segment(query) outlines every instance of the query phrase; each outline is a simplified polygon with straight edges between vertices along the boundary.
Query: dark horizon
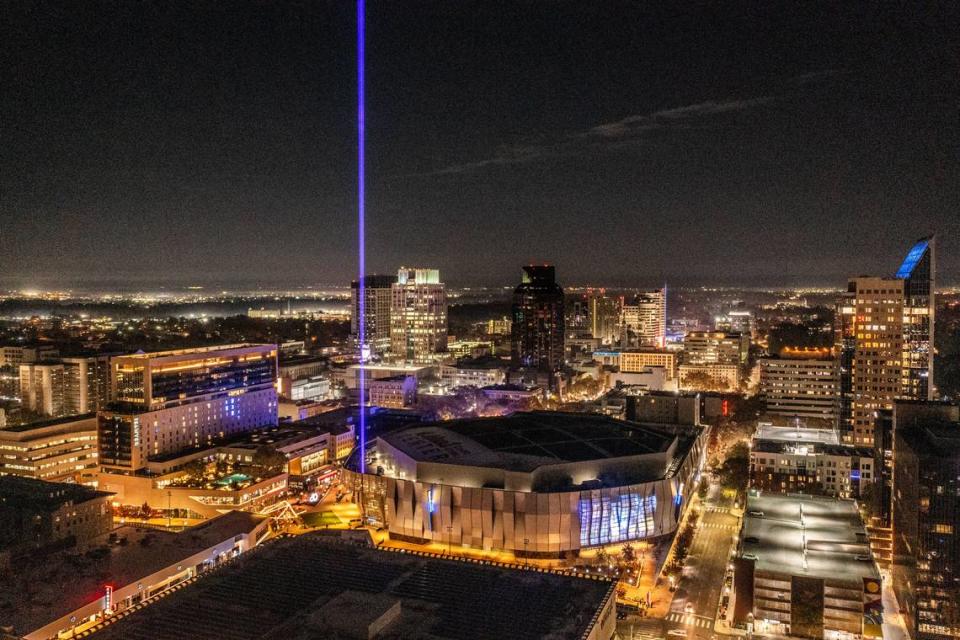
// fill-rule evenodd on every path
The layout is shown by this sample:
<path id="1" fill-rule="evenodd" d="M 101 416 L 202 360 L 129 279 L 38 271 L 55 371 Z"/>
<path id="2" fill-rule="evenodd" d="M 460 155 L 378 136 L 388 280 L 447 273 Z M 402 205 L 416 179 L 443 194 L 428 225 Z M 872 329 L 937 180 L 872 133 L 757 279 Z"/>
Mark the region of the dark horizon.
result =
<path id="1" fill-rule="evenodd" d="M 892 275 L 916 237 L 938 233 L 938 282 L 960 282 L 960 125 L 958 121 L 960 25 L 955 8 L 771 4 L 735 12 L 721 7 L 658 9 L 625 5 L 475 3 L 384 4 L 368 7 L 368 272 L 392 272 L 403 263 L 436 267 L 452 286 L 515 285 L 523 263 L 550 261 L 564 286 L 687 284 L 842 286 L 856 274 Z M 8 2 L 0 28 L 0 128 L 0 287 L 79 282 L 255 283 L 347 284 L 356 274 L 356 152 L 353 6 L 334 2 L 131 5 Z"/>

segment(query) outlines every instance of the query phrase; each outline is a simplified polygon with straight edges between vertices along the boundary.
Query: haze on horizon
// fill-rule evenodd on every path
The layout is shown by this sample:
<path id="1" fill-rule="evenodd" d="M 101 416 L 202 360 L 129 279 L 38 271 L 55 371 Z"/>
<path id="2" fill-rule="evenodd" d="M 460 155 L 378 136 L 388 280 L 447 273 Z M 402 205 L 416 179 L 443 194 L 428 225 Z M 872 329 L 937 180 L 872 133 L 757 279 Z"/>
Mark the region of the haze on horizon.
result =
<path id="1" fill-rule="evenodd" d="M 562 3 L 384 3 L 368 7 L 368 272 L 393 272 L 401 264 L 430 265 L 453 285 L 515 285 L 521 263 L 550 261 L 566 285 L 763 284 L 843 286 L 855 274 L 891 275 L 916 237 L 937 232 L 940 283 L 960 281 L 960 142 L 957 8 L 768 4 L 734 13 L 722 6 L 678 9 Z M 352 5 L 337 2 L 116 4 L 11 1 L 0 23 L 0 286 L 130 285 L 346 284 L 355 274 L 355 97 Z"/>

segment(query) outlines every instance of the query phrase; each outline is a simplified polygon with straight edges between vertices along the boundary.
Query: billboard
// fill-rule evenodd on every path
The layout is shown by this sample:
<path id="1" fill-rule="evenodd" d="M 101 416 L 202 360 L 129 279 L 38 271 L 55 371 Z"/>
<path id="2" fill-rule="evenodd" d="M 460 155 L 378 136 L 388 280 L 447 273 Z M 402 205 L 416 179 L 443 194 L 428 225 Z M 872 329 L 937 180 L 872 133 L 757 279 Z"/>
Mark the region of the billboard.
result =
<path id="1" fill-rule="evenodd" d="M 865 637 L 878 638 L 882 638 L 883 607 L 882 600 L 882 588 L 880 580 L 875 578 L 865 577 L 863 580 L 863 626 L 862 635 Z"/>

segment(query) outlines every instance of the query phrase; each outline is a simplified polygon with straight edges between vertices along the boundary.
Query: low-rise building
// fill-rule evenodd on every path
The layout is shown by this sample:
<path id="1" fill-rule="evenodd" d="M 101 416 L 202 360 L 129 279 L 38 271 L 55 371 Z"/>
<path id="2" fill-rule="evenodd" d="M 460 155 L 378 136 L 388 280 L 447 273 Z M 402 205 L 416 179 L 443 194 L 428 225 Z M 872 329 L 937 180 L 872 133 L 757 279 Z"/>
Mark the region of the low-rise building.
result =
<path id="1" fill-rule="evenodd" d="M 779 493 L 797 493 L 820 494 L 845 498 L 859 497 L 863 488 L 874 483 L 878 476 L 872 449 L 840 445 L 836 431 L 829 429 L 813 429 L 800 426 L 781 427 L 761 423 L 753 440 L 750 455 L 751 485 L 758 489 Z"/>
<path id="2" fill-rule="evenodd" d="M 677 377 L 678 368 L 677 354 L 663 349 L 634 349 L 619 352 L 616 364 L 620 371 L 628 373 L 642 371 L 650 367 L 663 367 L 667 374 L 667 379 L 672 380 Z"/>
<path id="3" fill-rule="evenodd" d="M 680 388 L 684 390 L 707 389 L 737 391 L 740 386 L 740 366 L 736 364 L 707 363 L 709 364 L 684 364 L 679 366 Z"/>
<path id="4" fill-rule="evenodd" d="M 109 503 L 110 494 L 77 484 L 49 482 L 16 476 L 0 476 L 0 545 L 0 550 L 15 555 L 35 549 L 61 545 L 84 547 L 92 539 L 112 529 L 112 514 Z"/>
<path id="5" fill-rule="evenodd" d="M 75 416 L 0 428 L 0 476 L 9 474 L 56 482 L 95 483 L 98 469 L 97 440 L 97 414 L 90 414 Z"/>
<path id="6" fill-rule="evenodd" d="M 508 364 L 496 357 L 487 357 L 483 358 L 462 359 L 453 364 L 445 364 L 441 366 L 440 371 L 441 382 L 450 388 L 467 387 L 482 387 L 501 384 L 505 381 Z"/>
<path id="7" fill-rule="evenodd" d="M 492 385 L 481 389 L 482 394 L 492 400 L 502 400 L 514 402 L 523 401 L 529 401 L 541 397 L 543 393 L 542 387 L 526 387 L 518 385 L 508 384 L 502 384 L 500 385 Z"/>
<path id="8" fill-rule="evenodd" d="M 752 492 L 748 498 L 735 561 L 733 622 L 759 634 L 830 640 L 865 636 L 882 637 L 881 579 L 871 555 L 867 534 L 854 501 L 811 496 L 762 495 Z"/>
<path id="9" fill-rule="evenodd" d="M 405 640 L 447 640 L 469 638 L 524 640 L 612 640 L 616 630 L 616 584 L 612 581 L 562 575 L 549 571 L 522 571 L 493 562 L 445 559 L 428 553 L 407 553 L 375 548 L 358 540 L 357 531 L 319 531 L 270 541 L 251 555 L 174 593 L 155 604 L 117 621 L 93 637 L 108 640 L 154 637 L 159 629 L 188 629 L 205 638 L 401 638 Z M 235 615 L 239 603 L 257 615 Z"/>
<path id="10" fill-rule="evenodd" d="M 145 602 L 250 550 L 269 533 L 269 518 L 249 513 L 230 512 L 179 533 L 124 526 L 96 539 L 103 553 L 87 554 L 80 562 L 66 551 L 43 558 L 35 558 L 18 565 L 10 577 L 9 592 L 14 604 L 10 617 L 3 622 L 12 626 L 17 637 L 27 640 L 50 640 L 75 637 L 102 624 L 118 614 L 126 614 L 141 608 Z M 178 635 L 174 630 L 167 637 Z"/>
<path id="11" fill-rule="evenodd" d="M 370 381 L 368 390 L 369 396 L 369 404 L 372 406 L 388 408 L 404 408 L 410 406 L 416 401 L 417 389 L 417 379 L 411 375 L 402 375 L 386 378 L 379 378 Z"/>

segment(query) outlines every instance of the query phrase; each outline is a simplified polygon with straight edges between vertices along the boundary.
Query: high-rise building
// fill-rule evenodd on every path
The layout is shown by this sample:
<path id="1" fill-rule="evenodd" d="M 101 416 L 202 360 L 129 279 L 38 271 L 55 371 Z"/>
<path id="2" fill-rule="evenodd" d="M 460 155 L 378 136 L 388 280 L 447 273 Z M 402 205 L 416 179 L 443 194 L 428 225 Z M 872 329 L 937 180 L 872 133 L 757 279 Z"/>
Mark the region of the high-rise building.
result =
<path id="1" fill-rule="evenodd" d="M 784 351 L 779 358 L 760 359 L 760 393 L 766 404 L 767 414 L 808 419 L 813 418 L 826 421 L 835 428 L 838 420 L 840 403 L 840 377 L 838 361 L 829 350 L 802 349 Z"/>
<path id="2" fill-rule="evenodd" d="M 954 406 L 952 419 L 926 419 L 909 426 L 899 424 L 895 427 L 893 498 L 893 585 L 911 640 L 937 640 L 960 637 L 960 545 L 957 541 L 960 534 L 960 428 Z"/>
<path id="3" fill-rule="evenodd" d="M 608 296 L 604 289 L 588 289 L 586 296 L 587 300 L 587 313 L 590 333 L 594 338 L 599 339 L 602 344 L 613 344 L 619 333 L 619 317 L 620 313 L 618 300 Z"/>
<path id="4" fill-rule="evenodd" d="M 392 356 L 408 362 L 428 362 L 434 359 L 434 354 L 445 352 L 447 347 L 447 306 L 445 286 L 440 279 L 439 270 L 435 269 L 401 267 L 396 282 L 392 285 L 391 324 Z"/>
<path id="5" fill-rule="evenodd" d="M 904 280 L 903 337 L 903 357 L 904 375 L 902 395 L 909 398 L 931 400 L 935 399 L 933 344 L 935 317 L 935 236 L 920 239 L 911 249 L 894 277 Z"/>
<path id="6" fill-rule="evenodd" d="M 868 277 L 859 277 L 851 280 L 849 290 L 852 295 L 853 317 L 852 329 L 854 342 L 851 372 L 850 430 L 843 440 L 858 446 L 874 446 L 875 413 L 879 410 L 892 408 L 894 399 L 903 395 L 902 381 L 904 370 L 902 363 L 903 345 L 904 281 L 899 279 Z"/>
<path id="7" fill-rule="evenodd" d="M 149 458 L 208 446 L 231 435 L 277 424 L 277 346 L 265 344 L 240 344 L 118 356 L 111 360 L 112 404 L 99 414 L 98 435 L 101 466 L 107 471 L 129 472 L 141 469 Z"/>
<path id="8" fill-rule="evenodd" d="M 638 293 L 631 303 L 624 303 L 621 308 L 621 346 L 625 348 L 632 347 L 647 347 L 664 348 L 666 337 L 666 287 L 660 289 Z"/>
<path id="9" fill-rule="evenodd" d="M 690 365 L 715 364 L 742 365 L 747 362 L 750 342 L 749 336 L 741 333 L 731 333 L 716 331 L 694 331 L 689 333 L 684 337 L 683 346 L 683 363 Z"/>
<path id="10" fill-rule="evenodd" d="M 52 417 L 60 417 L 66 415 L 64 403 L 64 368 L 61 363 L 51 362 L 23 364 L 19 365 L 20 377 L 20 395 L 23 408 L 41 416 Z"/>
<path id="11" fill-rule="evenodd" d="M 365 357 L 386 355 L 391 347 L 391 323 L 392 289 L 397 280 L 397 276 L 383 275 L 368 275 L 363 278 L 362 287 L 360 280 L 354 280 L 351 284 L 351 337 L 357 347 Z M 361 288 L 364 296 L 364 334 L 365 344 L 360 346 L 360 294 Z"/>
<path id="12" fill-rule="evenodd" d="M 935 398 L 932 339 L 935 323 L 935 238 L 931 236 L 920 240 L 911 248 L 894 278 L 859 277 L 851 279 L 847 293 L 836 307 L 835 347 L 838 354 L 841 374 L 841 425 L 844 443 L 874 445 L 873 431 L 876 412 L 892 408 L 894 399 L 931 400 Z"/>
<path id="13" fill-rule="evenodd" d="M 534 369 L 546 373 L 553 374 L 562 370 L 564 353 L 564 291 L 555 279 L 555 267 L 546 265 L 531 265 L 523 267 L 522 282 L 515 288 L 513 298 L 512 317 L 511 365 L 515 369 Z"/>
<path id="14" fill-rule="evenodd" d="M 20 398 L 25 408 L 42 416 L 55 417 L 83 414 L 99 410 L 109 399 L 110 372 L 109 365 L 110 354 L 96 355 L 68 357 L 20 365 Z"/>

